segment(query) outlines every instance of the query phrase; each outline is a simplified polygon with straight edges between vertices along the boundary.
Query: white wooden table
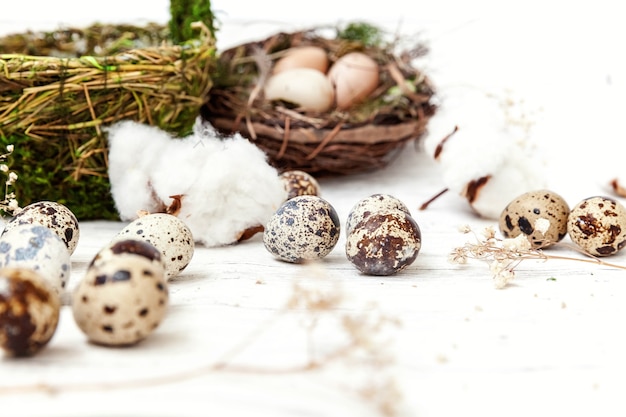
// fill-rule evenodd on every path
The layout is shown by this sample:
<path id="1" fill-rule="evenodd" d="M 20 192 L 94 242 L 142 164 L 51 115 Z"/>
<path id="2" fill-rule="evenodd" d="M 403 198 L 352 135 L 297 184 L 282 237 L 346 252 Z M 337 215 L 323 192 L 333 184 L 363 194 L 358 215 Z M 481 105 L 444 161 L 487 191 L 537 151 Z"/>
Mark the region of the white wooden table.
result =
<path id="1" fill-rule="evenodd" d="M 519 266 L 513 285 L 496 291 L 487 266 L 477 261 L 461 266 L 448 263 L 448 252 L 472 238 L 459 232 L 458 225 L 469 224 L 477 231 L 496 222 L 478 218 L 457 195 L 445 195 L 424 212 L 417 208 L 443 187 L 436 165 L 420 150 L 409 145 L 392 166 L 374 173 L 321 181 L 322 194 L 336 209 L 343 223 L 355 201 L 374 193 L 389 193 L 405 201 L 422 229 L 423 245 L 415 264 L 393 277 L 361 276 L 346 259 L 343 249 L 345 235 L 327 258 L 314 265 L 293 265 L 276 260 L 264 249 L 260 234 L 241 244 L 220 248 L 198 247 L 188 268 L 169 285 L 171 304 L 166 319 L 147 340 L 130 348 L 108 348 L 88 343 L 74 322 L 69 305 L 64 307 L 56 334 L 48 346 L 37 356 L 21 360 L 0 359 L 0 415 L 5 416 L 308 416 L 378 416 L 388 414 L 407 416 L 537 416 L 541 415 L 616 416 L 626 413 L 623 397 L 626 343 L 622 331 L 626 314 L 624 270 L 568 261 L 526 261 Z M 588 196 L 606 193 L 607 162 L 620 161 L 613 147 L 623 134 L 616 117 L 623 80 L 619 62 L 607 51 L 605 59 L 559 78 L 555 66 L 532 74 L 534 83 L 513 71 L 509 80 L 516 94 L 544 108 L 535 137 L 545 151 L 550 187 L 573 204 Z M 471 78 L 470 56 L 462 46 L 485 36 L 471 28 L 439 39 L 430 66 L 446 82 L 487 82 L 488 76 Z M 72 259 L 71 289 L 81 279 L 92 256 L 125 224 L 116 222 L 82 222 L 80 243 Z M 514 42 L 510 51 L 500 51 L 491 68 L 506 69 L 513 56 L 531 56 L 542 40 L 534 38 L 529 50 Z M 327 310 L 285 309 L 296 294 L 315 296 L 329 303 Z M 560 71 L 574 58 L 573 47 L 562 38 Z M 343 350 L 357 333 L 363 336 L 359 346 L 371 346 L 373 351 Z M 586 78 L 588 87 L 566 92 L 568 81 Z M 586 99 L 597 104 L 589 113 L 571 113 Z M 619 253 L 609 261 L 626 265 L 626 254 Z M 537 49 L 537 65 L 549 55 L 547 49 Z M 474 42 L 477 59 L 491 55 Z M 598 59 L 602 51 L 593 49 L 577 54 L 580 59 L 588 52 Z M 554 249 L 558 254 L 576 255 L 567 249 Z M 468 78 L 463 79 L 462 65 L 468 65 Z M 355 321 L 348 329 L 341 324 L 351 319 Z M 600 74 L 613 77 L 610 86 Z M 379 330 L 375 324 L 388 323 Z"/>

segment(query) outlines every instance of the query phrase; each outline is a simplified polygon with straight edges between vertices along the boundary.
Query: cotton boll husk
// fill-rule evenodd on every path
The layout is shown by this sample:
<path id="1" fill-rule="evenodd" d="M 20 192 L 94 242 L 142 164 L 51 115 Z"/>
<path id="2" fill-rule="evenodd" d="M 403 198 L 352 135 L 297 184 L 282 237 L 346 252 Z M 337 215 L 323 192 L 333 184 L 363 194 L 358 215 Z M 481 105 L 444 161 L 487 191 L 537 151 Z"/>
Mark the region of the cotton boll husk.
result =
<path id="1" fill-rule="evenodd" d="M 119 215 L 122 220 L 134 220 L 137 216 L 137 210 L 144 210 L 152 212 L 160 210 L 161 203 L 155 199 L 150 180 L 150 173 L 154 170 L 154 166 L 160 162 L 164 150 L 171 139 L 167 133 L 156 127 L 146 125 L 132 121 L 121 121 L 107 129 L 109 145 L 109 162 L 108 171 L 111 187 L 111 192 Z"/>
<path id="2" fill-rule="evenodd" d="M 624 175 L 618 175 L 611 177 L 606 177 L 612 179 L 606 183 L 604 188 L 606 192 L 614 193 L 616 195 L 622 197 L 626 197 L 626 182 L 624 179 L 626 176 Z"/>

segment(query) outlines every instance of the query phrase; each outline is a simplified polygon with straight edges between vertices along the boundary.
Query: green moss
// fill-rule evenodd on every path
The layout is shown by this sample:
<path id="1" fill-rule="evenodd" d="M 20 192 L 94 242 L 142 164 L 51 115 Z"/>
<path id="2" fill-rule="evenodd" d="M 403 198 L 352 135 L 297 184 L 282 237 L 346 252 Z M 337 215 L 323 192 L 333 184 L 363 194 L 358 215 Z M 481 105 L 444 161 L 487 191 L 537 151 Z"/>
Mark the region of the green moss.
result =
<path id="1" fill-rule="evenodd" d="M 73 179 L 70 171 L 63 169 L 63 164 L 59 164 L 58 149 L 44 142 L 34 140 L 26 136 L 14 135 L 8 138 L 0 138 L 0 147 L 4 148 L 7 144 L 12 144 L 16 147 L 7 162 L 8 166 L 19 175 L 13 189 L 20 206 L 23 207 L 31 203 L 44 200 L 55 201 L 65 205 L 76 215 L 79 220 L 92 220 L 96 219 L 119 220 L 110 191 L 108 177 L 104 175 L 83 175 L 77 180 Z"/>
<path id="2" fill-rule="evenodd" d="M 173 42 L 177 44 L 182 43 L 191 39 L 197 38 L 199 32 L 191 27 L 191 23 L 201 21 L 206 25 L 210 32 L 212 37 L 215 38 L 215 23 L 210 0 L 170 0 L 170 11 L 171 17 L 169 23 L 170 35 Z"/>
<path id="3" fill-rule="evenodd" d="M 380 28 L 371 24 L 364 22 L 352 22 L 343 29 L 338 31 L 337 38 L 346 40 L 359 42 L 367 47 L 378 47 L 382 45 L 383 39 L 383 33 Z"/>

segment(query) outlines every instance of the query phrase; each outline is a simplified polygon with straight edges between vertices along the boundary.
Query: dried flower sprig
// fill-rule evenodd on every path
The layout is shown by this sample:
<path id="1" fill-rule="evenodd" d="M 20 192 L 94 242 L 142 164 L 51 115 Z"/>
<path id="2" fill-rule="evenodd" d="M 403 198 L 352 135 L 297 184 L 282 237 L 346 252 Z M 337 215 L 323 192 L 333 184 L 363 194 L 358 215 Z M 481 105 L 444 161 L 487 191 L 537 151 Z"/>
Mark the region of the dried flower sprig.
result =
<path id="1" fill-rule="evenodd" d="M 18 179 L 17 173 L 11 169 L 9 165 L 6 162 L 8 158 L 14 151 L 14 145 L 7 145 L 5 154 L 0 154 L 0 171 L 6 175 L 4 198 L 0 203 L 0 211 L 11 214 L 16 214 L 20 209 L 15 193 L 11 190 Z"/>
<path id="2" fill-rule="evenodd" d="M 481 234 L 476 233 L 467 225 L 463 225 L 459 230 L 465 234 L 473 233 L 475 242 L 467 242 L 462 246 L 454 248 L 449 257 L 449 261 L 456 264 L 465 264 L 470 259 L 480 260 L 487 263 L 496 288 L 501 289 L 506 287 L 515 277 L 515 269 L 522 261 L 530 259 L 546 261 L 551 260 L 563 260 L 590 263 L 618 269 L 626 269 L 626 266 L 607 262 L 582 251 L 576 247 L 563 242 L 553 243 L 550 247 L 561 246 L 566 246 L 587 257 L 585 258 L 548 254 L 541 248 L 533 248 L 525 234 L 521 234 L 515 238 L 501 238 L 496 235 L 495 227 L 490 226 L 485 228 Z M 535 229 L 546 230 L 549 225 L 544 223 L 535 223 Z"/>

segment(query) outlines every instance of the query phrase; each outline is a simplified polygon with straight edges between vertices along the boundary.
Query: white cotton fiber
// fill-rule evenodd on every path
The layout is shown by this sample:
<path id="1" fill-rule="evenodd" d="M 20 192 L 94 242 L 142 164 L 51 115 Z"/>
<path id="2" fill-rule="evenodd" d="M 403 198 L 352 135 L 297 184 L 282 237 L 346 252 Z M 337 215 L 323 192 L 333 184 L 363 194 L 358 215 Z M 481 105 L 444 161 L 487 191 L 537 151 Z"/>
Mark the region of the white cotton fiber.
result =
<path id="1" fill-rule="evenodd" d="M 478 191 L 475 199 L 470 203 L 473 209 L 483 217 L 491 219 L 499 219 L 502 212 L 508 204 L 521 194 L 531 191 L 546 188 L 546 182 L 541 170 L 531 157 L 523 155 L 517 155 L 514 157 L 508 158 Z"/>
<path id="2" fill-rule="evenodd" d="M 450 92 L 443 98 L 437 113 L 429 120 L 423 149 L 438 162 L 443 182 L 448 189 L 467 198 L 474 210 L 483 217 L 498 219 L 502 209 L 515 197 L 525 192 L 545 187 L 545 178 L 535 156 L 530 153 L 523 136 L 523 128 L 509 120 L 504 107 L 498 100 L 482 91 L 470 88 L 460 88 Z M 478 189 L 476 194 L 469 192 L 470 184 L 487 178 L 487 182 Z"/>
<path id="3" fill-rule="evenodd" d="M 269 165 L 265 154 L 256 146 L 238 134 L 228 138 L 219 137 L 211 127 L 198 122 L 192 135 L 184 138 L 173 138 L 158 129 L 131 122 L 126 122 L 110 130 L 110 147 L 109 160 L 112 193 L 120 215 L 126 217 L 141 210 L 153 211 L 155 206 L 168 206 L 174 201 L 172 196 L 182 196 L 180 209 L 174 213 L 189 226 L 197 242 L 210 247 L 235 243 L 246 229 L 264 225 L 287 197 L 286 191 L 277 171 Z M 140 150 L 134 157 L 129 157 L 128 152 Z M 113 168 L 118 171 L 111 176 Z M 155 136 L 147 135 L 150 130 Z"/>
<path id="4" fill-rule="evenodd" d="M 171 139 L 169 135 L 158 128 L 130 121 L 122 121 L 112 126 L 107 130 L 109 144 L 108 171 L 111 187 L 111 192 L 118 212 L 122 220 L 132 220 L 137 218 L 137 210 L 145 210 L 151 212 L 159 211 L 163 203 L 156 200 L 151 185 L 150 176 L 159 162 L 164 149 Z"/>

